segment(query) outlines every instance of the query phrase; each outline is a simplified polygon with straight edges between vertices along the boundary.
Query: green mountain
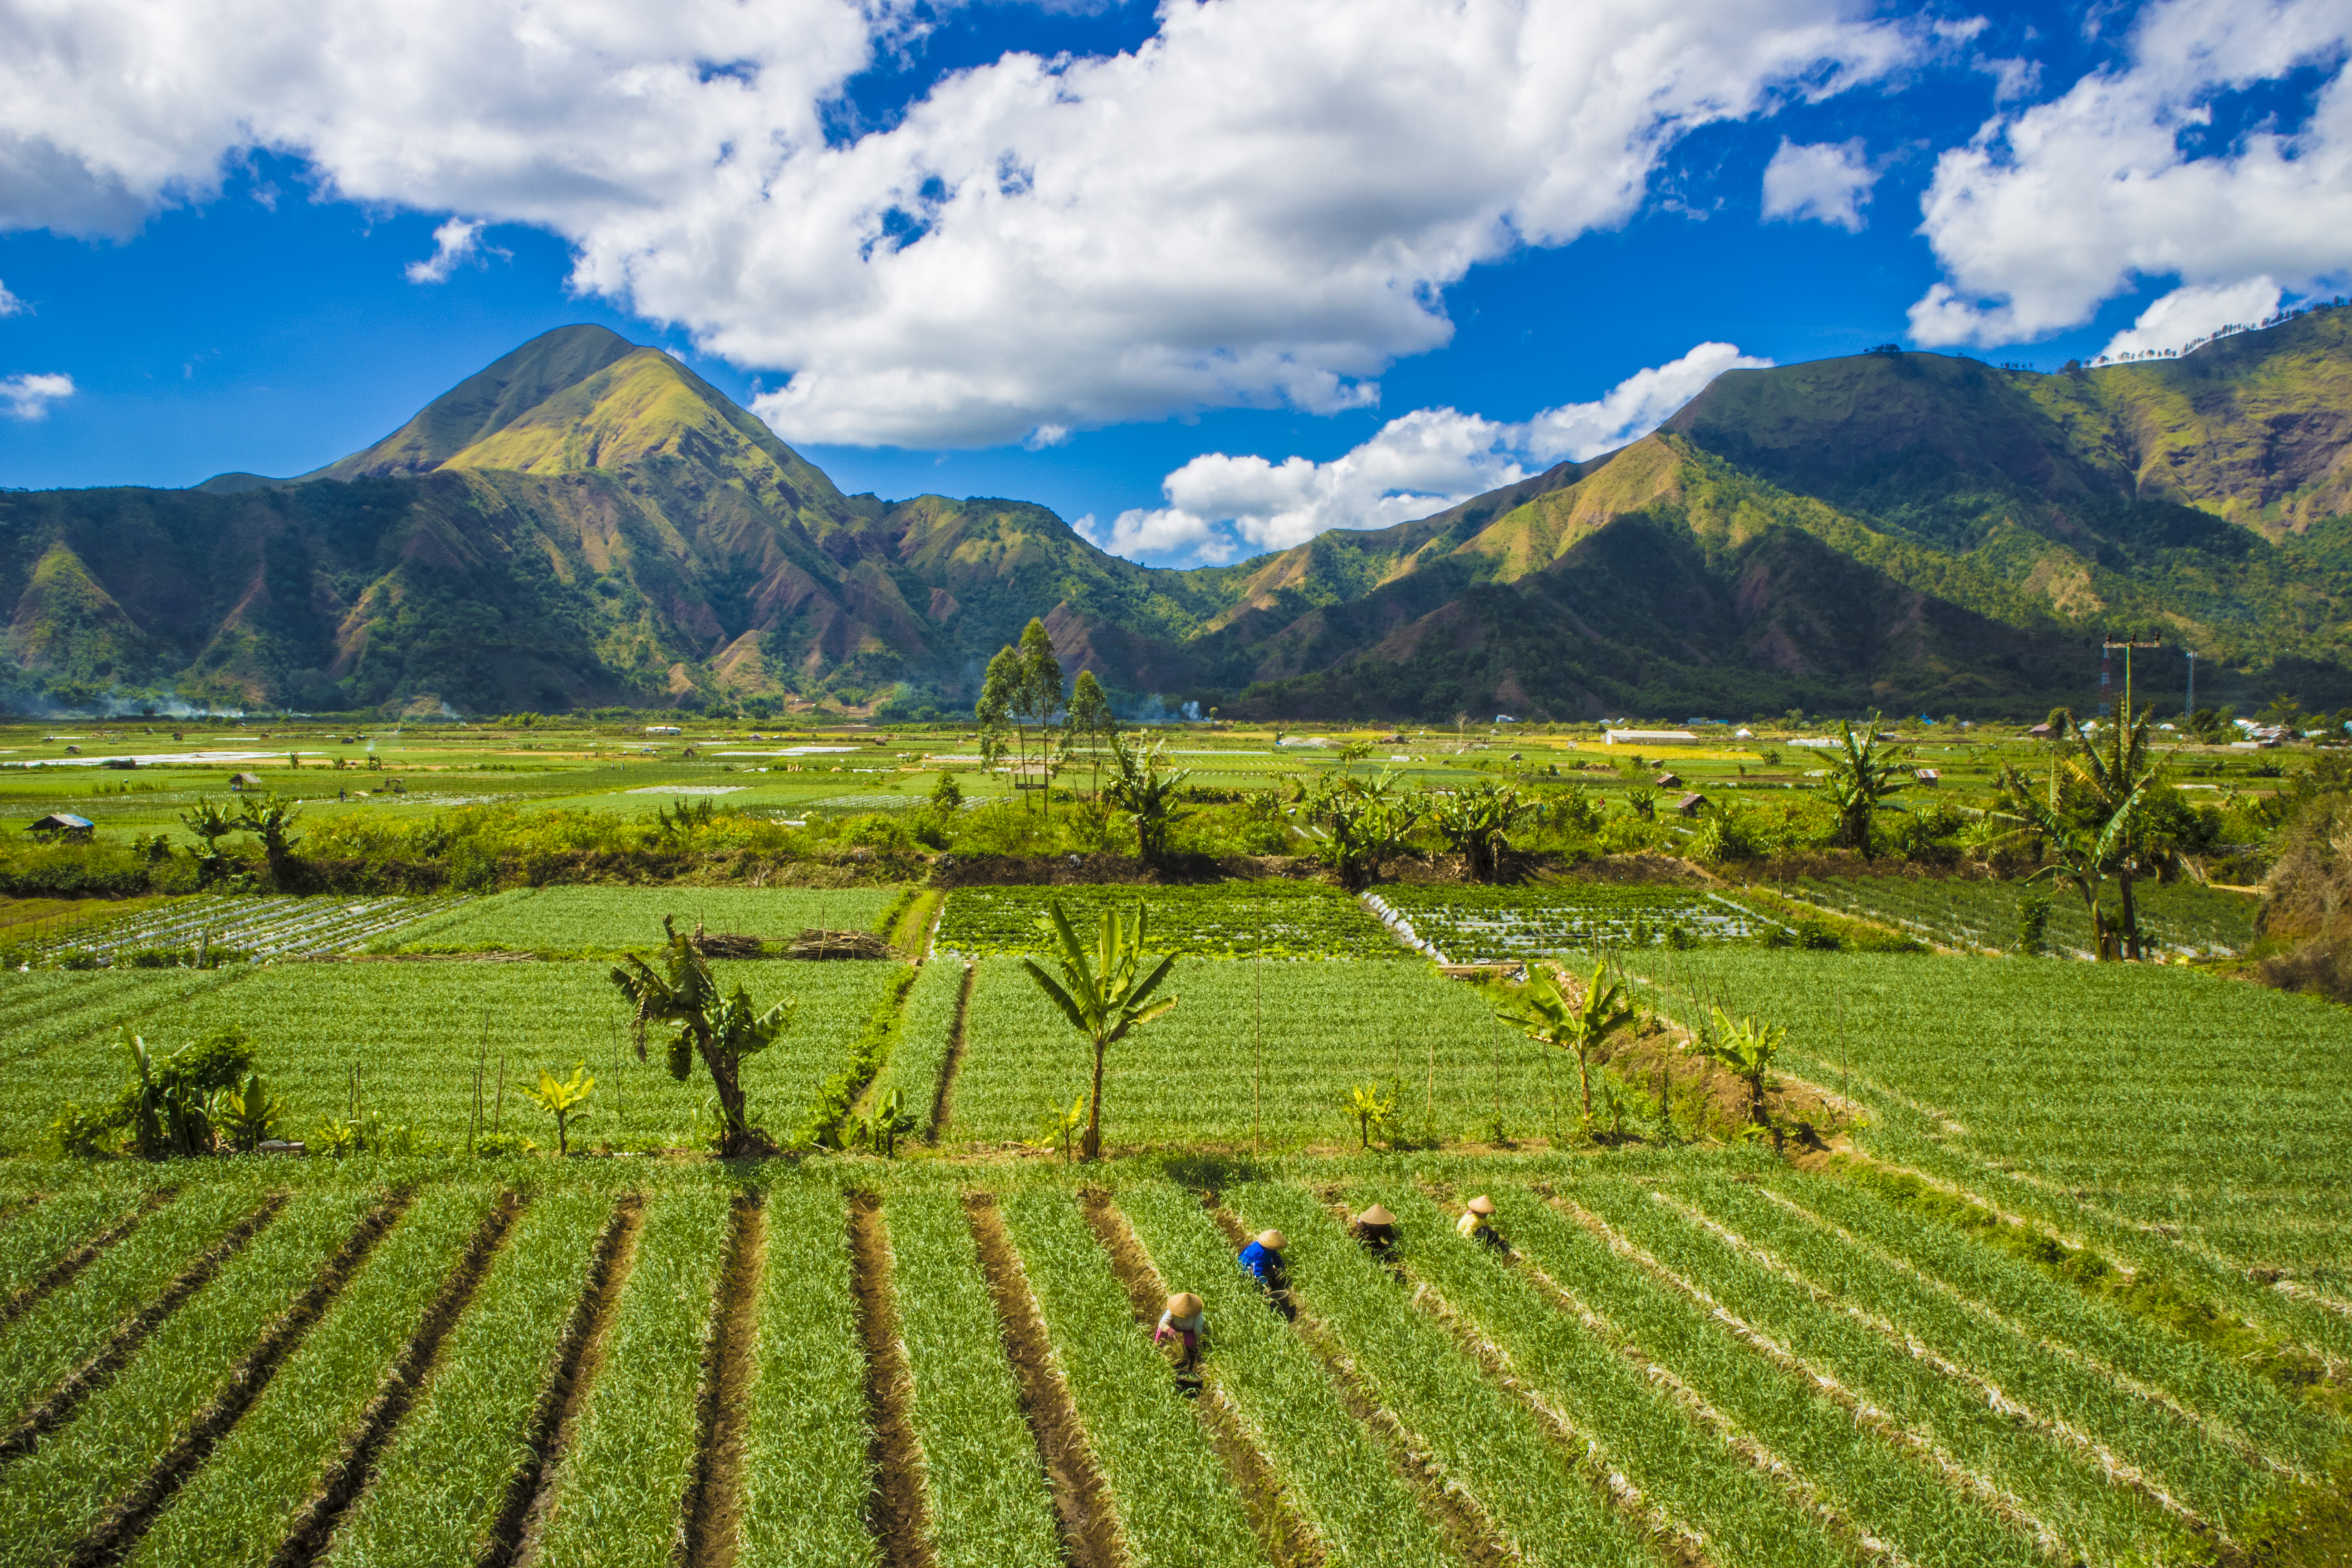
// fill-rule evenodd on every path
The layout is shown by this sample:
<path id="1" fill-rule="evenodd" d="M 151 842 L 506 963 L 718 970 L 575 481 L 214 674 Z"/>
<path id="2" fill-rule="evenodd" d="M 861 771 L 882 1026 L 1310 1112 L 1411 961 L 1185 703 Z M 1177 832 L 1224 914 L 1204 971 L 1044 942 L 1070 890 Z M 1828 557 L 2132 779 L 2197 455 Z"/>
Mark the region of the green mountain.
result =
<path id="1" fill-rule="evenodd" d="M 2315 708 L 2352 699 L 2352 313 L 2329 309 L 2171 359 L 2042 375 L 1931 354 L 1883 353 L 1723 376 L 1655 435 L 1409 524 L 1326 535 L 1249 563 L 1191 571 L 1144 568 L 1101 552 L 1045 509 L 1010 500 L 849 496 L 754 418 L 663 353 L 585 325 L 545 334 L 461 384 L 369 448 L 295 480 L 226 473 L 188 491 L 127 489 L 0 493 L 0 605 L 9 605 L 0 689 L 16 705 L 151 697 L 343 710 L 436 697 L 467 711 L 620 703 L 703 706 L 757 694 L 901 711 L 967 710 L 987 657 L 1043 615 L 1066 662 L 1094 668 L 1124 704 L 1195 700 L 1235 714 L 1444 718 L 1458 710 L 1552 717 L 1857 708 L 2010 712 L 2091 699 L 2099 632 L 2149 629 L 2200 654 L 2200 695 L 2242 702 L 2287 689 Z"/>

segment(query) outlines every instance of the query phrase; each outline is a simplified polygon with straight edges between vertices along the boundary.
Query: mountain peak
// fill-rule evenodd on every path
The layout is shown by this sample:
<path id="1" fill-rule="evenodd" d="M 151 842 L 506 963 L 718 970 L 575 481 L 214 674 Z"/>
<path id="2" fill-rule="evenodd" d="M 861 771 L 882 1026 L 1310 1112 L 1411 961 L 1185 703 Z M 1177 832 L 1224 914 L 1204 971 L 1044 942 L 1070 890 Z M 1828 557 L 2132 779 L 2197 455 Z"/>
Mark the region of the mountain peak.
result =
<path id="1" fill-rule="evenodd" d="M 625 339 L 602 326 L 577 323 L 541 334 L 430 402 L 395 433 L 305 478 L 338 479 L 421 473 L 439 467 L 461 452 L 508 427 L 533 409 L 639 350 Z"/>

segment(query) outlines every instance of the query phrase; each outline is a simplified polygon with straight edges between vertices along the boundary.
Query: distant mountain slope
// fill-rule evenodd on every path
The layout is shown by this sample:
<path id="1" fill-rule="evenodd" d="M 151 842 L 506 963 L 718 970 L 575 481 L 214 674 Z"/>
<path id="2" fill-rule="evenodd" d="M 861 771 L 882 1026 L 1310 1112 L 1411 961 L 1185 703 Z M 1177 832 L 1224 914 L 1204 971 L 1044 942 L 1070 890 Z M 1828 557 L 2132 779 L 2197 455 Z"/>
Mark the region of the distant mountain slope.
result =
<path id="1" fill-rule="evenodd" d="M 2042 375 L 1929 354 L 1876 353 L 1723 376 L 1654 436 L 1587 463 L 1569 463 L 1423 520 L 1370 531 L 1336 531 L 1273 555 L 1193 572 L 1144 568 L 1100 552 L 1047 510 L 1014 500 L 850 497 L 761 423 L 667 354 L 585 325 L 545 334 L 457 385 L 380 443 L 296 481 L 225 473 L 195 489 L 0 492 L 0 598 L 11 700 L 75 701 L 134 691 L 331 710 L 401 703 L 426 692 L 469 710 L 615 702 L 703 704 L 758 693 L 904 710 L 967 710 L 986 658 L 1043 616 L 1066 659 L 1097 670 L 1122 703 L 1195 700 L 1235 713 L 1444 719 L 1457 711 L 1554 717 L 1864 708 L 2013 712 L 2088 697 L 2100 629 L 2147 626 L 2200 653 L 2200 692 L 2240 701 L 2287 688 L 2314 707 L 2352 700 L 2352 314 L 2326 310 L 2168 360 Z"/>

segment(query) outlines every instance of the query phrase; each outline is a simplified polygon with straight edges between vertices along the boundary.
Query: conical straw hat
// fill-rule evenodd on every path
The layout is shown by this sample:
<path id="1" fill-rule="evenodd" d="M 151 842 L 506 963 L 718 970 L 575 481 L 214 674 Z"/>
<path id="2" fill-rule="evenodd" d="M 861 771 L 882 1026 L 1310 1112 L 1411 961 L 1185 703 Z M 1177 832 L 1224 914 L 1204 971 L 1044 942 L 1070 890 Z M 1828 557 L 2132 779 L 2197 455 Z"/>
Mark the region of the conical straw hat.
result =
<path id="1" fill-rule="evenodd" d="M 1495 1211 L 1495 1205 L 1489 1197 L 1484 1194 L 1472 1197 L 1466 1206 L 1469 1212 L 1484 1216 L 1492 1215 Z"/>
<path id="2" fill-rule="evenodd" d="M 1202 1311 L 1202 1304 L 1199 1297 L 1188 1292 L 1181 1292 L 1168 1297 L 1166 1304 L 1167 1313 L 1173 1319 L 1187 1319 L 1197 1315 Z"/>
<path id="3" fill-rule="evenodd" d="M 1360 1222 L 1368 1226 L 1392 1226 L 1396 1224 L 1395 1216 L 1382 1206 L 1375 1204 L 1364 1211 L 1359 1217 Z"/>
<path id="4" fill-rule="evenodd" d="M 1286 1246 L 1286 1237 L 1279 1229 L 1268 1229 L 1258 1234 L 1255 1240 L 1258 1245 L 1270 1250 L 1279 1251 Z"/>

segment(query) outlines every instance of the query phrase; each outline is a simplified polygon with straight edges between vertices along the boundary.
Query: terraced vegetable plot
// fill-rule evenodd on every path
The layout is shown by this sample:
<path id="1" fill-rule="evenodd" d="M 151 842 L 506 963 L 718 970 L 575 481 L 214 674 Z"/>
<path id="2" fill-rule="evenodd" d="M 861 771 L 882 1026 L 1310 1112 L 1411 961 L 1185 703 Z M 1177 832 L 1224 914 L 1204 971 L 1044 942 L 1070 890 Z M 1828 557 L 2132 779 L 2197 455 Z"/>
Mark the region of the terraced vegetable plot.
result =
<path id="1" fill-rule="evenodd" d="M 2205 1563 L 2316 1497 L 2352 1431 L 2240 1363 L 2109 1310 L 2044 1273 L 1837 1179 L 1737 1156 L 1691 1152 L 1499 1166 L 1456 1160 L 1332 1162 L 1201 1190 L 1150 1174 L 871 1169 L 866 1195 L 845 1194 L 837 1171 L 578 1168 L 509 1187 L 490 1169 L 408 1185 L 241 1167 L 148 1200 L 142 1224 L 0 1327 L 0 1355 L 28 1373 L 0 1440 L 0 1563 L 329 1563 L 434 1568 L 453 1562 L 1034 1564 L 1593 1564 L 1829 1568 L 1849 1563 Z M 1202 1389 L 1187 1399 L 1148 1340 L 1158 1297 L 1193 1289 L 1209 1303 Z M 1288 1232 L 1296 1319 L 1281 1316 L 1232 1262 L 1236 1237 L 1270 1224 Z M 106 1267 L 145 1237 L 144 1268 L 173 1282 L 134 1317 L 117 1318 Z M 1344 1215 L 1374 1201 L 1397 1214 L 1402 1243 L 1385 1264 L 1348 1239 Z M 1454 1233 L 1454 1202 L 1489 1191 L 1514 1251 L 1492 1252 Z M 97 1197 L 47 1196 L 99 1222 L 135 1205 L 136 1184 L 100 1174 Z"/>
<path id="2" fill-rule="evenodd" d="M 1358 1132 L 1344 1106 L 1352 1088 L 1371 1083 L 1394 1099 L 1399 1127 L 1416 1138 L 1434 1127 L 1446 1140 L 1489 1139 L 1498 1112 L 1507 1134 L 1521 1138 L 1564 1131 L 1561 1068 L 1524 1037 L 1496 1023 L 1485 994 L 1417 963 L 1289 963 L 1183 958 L 1158 994 L 1177 998 L 1175 1009 L 1111 1047 L 1106 1062 L 1106 1146 L 1247 1145 L 1255 1129 L 1270 1146 L 1357 1143 Z M 1065 1110 L 1089 1082 L 1091 1052 L 1013 958 L 982 960 L 966 1015 L 963 1056 L 950 1089 L 945 1142 L 994 1143 L 1034 1138 L 1048 1108 Z"/>
<path id="3" fill-rule="evenodd" d="M 2352 1170 L 2352 1015 L 2317 1002 L 2180 968 L 2119 964 L 2080 966 L 1986 960 L 1914 964 L 1872 955 L 1724 952 L 1676 955 L 1672 978 L 1683 988 L 1790 1025 L 1790 1069 L 1834 1089 L 1843 1084 L 1874 1113 L 1862 1142 L 1904 1160 L 1961 1174 L 1974 1186 L 2013 1172 L 2001 1201 L 2044 1208 L 2070 1199 L 2131 1228 L 2141 1245 L 2210 1249 L 2238 1268 L 2260 1268 L 2352 1300 L 2352 1187 L 2314 1174 Z"/>
<path id="4" fill-rule="evenodd" d="M 38 962 L 82 955 L 108 964 L 143 949 L 193 949 L 204 945 L 266 957 L 298 956 L 346 951 L 470 901 L 463 896 L 437 898 L 203 895 L 168 900 L 126 917 L 86 927 L 36 947 Z"/>
<path id="5" fill-rule="evenodd" d="M 1361 905 L 1338 889 L 1317 884 L 1263 881 L 1243 884 L 1156 886 L 992 887 L 963 889 L 950 894 L 937 937 L 938 951 L 974 957 L 1041 952 L 1049 939 L 1040 923 L 1053 900 L 1060 899 L 1075 925 L 1090 931 L 1104 908 L 1130 909 L 1139 900 L 1149 911 L 1152 949 L 1211 957 L 1394 959 L 1412 957 Z"/>
<path id="6" fill-rule="evenodd" d="M 1993 952 L 2009 951 L 2017 940 L 2019 897 L 2030 889 L 2020 884 L 1968 879 L 1898 878 L 1808 879 L 1776 889 L 1787 896 L 1837 912 L 1891 924 L 1942 946 Z M 2252 942 L 2259 899 L 2254 895 L 2183 882 L 2175 885 L 2137 884 L 2134 892 L 2145 942 L 2157 950 L 2192 956 L 2224 956 L 2241 952 Z M 2050 952 L 2083 959 L 2096 957 L 2090 919 L 2077 896 L 2045 885 L 2033 889 L 2052 897 L 2047 939 Z M 2112 889 L 2106 895 L 2111 924 L 2120 903 Z"/>
<path id="7" fill-rule="evenodd" d="M 513 890 L 475 901 L 446 917 L 400 933 L 397 942 L 380 943 L 383 949 L 497 948 L 549 952 L 604 952 L 658 945 L 665 916 L 675 917 L 682 931 L 700 922 L 709 931 L 785 940 L 814 925 L 836 930 L 874 930 L 900 895 L 888 888 L 824 890 L 727 888 L 552 887 Z"/>
<path id="8" fill-rule="evenodd" d="M 1664 944 L 1679 934 L 1692 943 L 1743 941 L 1775 924 L 1729 900 L 1697 890 L 1648 886 L 1596 883 L 1522 888 L 1397 885 L 1364 900 L 1375 914 L 1393 924 L 1404 939 L 1449 963 L 1497 962 L 1607 948 L 1629 948 Z"/>
<path id="9" fill-rule="evenodd" d="M 288 1100 L 287 1131 L 298 1139 L 349 1110 L 352 1069 L 359 1068 L 362 1109 L 412 1130 L 427 1149 L 462 1150 L 473 1111 L 475 1066 L 487 1049 L 486 1110 L 501 1129 L 554 1144 L 554 1124 L 521 1097 L 543 1066 L 562 1074 L 583 1059 L 598 1085 L 575 1138 L 630 1150 L 698 1145 L 707 1087 L 672 1081 L 656 1049 L 650 1063 L 639 1063 L 628 1040 L 628 1014 L 604 963 L 404 963 L 292 964 L 215 972 L 137 971 L 141 984 L 91 997 L 59 1026 L 42 1024 L 37 1001 L 24 1032 L 7 1035 L 13 1069 L 0 1082 L 0 1151 L 32 1150 L 66 1100 L 92 1106 L 113 1099 L 130 1068 L 113 1029 L 126 1016 L 155 1049 L 165 1052 L 226 1028 L 243 1029 L 253 1040 L 267 1083 Z M 743 984 L 761 1007 L 789 995 L 798 1003 L 785 1037 L 745 1068 L 754 1114 L 784 1137 L 798 1128 L 812 1100 L 906 971 L 895 962 L 740 963 L 714 965 L 723 985 Z M 47 974 L 0 976 L 0 1022 L 10 1016 L 10 996 Z M 90 987 L 119 983 L 113 974 L 55 976 Z M 75 987 L 42 985 L 39 995 L 75 998 Z M 503 1058 L 507 1081 L 500 1110 L 496 1079 Z"/>

